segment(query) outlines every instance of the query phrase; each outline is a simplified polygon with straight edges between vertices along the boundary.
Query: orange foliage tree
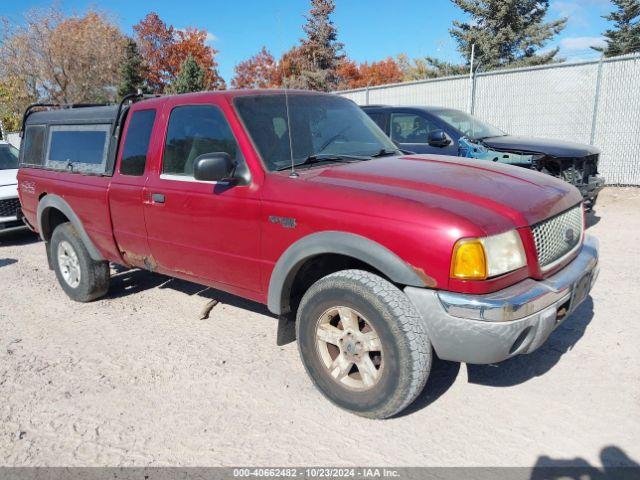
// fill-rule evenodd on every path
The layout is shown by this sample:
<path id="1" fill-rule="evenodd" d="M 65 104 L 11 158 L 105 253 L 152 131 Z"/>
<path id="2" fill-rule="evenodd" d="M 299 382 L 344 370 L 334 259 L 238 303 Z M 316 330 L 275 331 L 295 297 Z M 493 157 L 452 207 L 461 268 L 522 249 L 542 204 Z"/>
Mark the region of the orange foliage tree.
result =
<path id="1" fill-rule="evenodd" d="M 205 84 L 207 89 L 222 89 L 226 87 L 224 80 L 218 75 L 216 58 L 217 50 L 206 44 L 207 38 L 207 31 L 191 27 L 181 30 L 166 24 L 156 13 L 152 12 L 133 27 L 136 34 L 136 40 L 140 53 L 146 62 L 147 82 L 150 90 L 160 93 L 164 91 L 176 77 L 183 62 L 191 55 L 196 62 L 205 72 Z"/>
<path id="2" fill-rule="evenodd" d="M 264 46 L 258 53 L 247 60 L 239 63 L 234 69 L 235 75 L 231 82 L 232 88 L 272 88 L 280 85 L 276 62 L 273 56 Z"/>
<path id="3" fill-rule="evenodd" d="M 393 58 L 389 57 L 386 59 L 371 63 L 365 62 L 358 65 L 354 61 L 346 59 L 342 61 L 338 68 L 337 72 L 340 88 L 357 88 L 401 82 L 404 75 L 400 66 Z"/>
<path id="4" fill-rule="evenodd" d="M 290 50 L 286 51 L 281 57 L 277 65 L 276 84 L 283 87 L 290 86 L 288 79 L 295 78 L 301 75 L 307 61 L 305 54 L 301 46 L 293 46 Z"/>
<path id="5" fill-rule="evenodd" d="M 255 56 L 239 64 L 236 68 L 236 74 L 234 86 L 253 86 L 270 85 L 288 88 L 296 88 L 327 91 L 334 89 L 337 84 L 336 79 L 336 68 L 342 57 L 341 51 L 343 46 L 337 39 L 337 30 L 331 19 L 335 6 L 335 0 L 310 0 L 311 8 L 309 12 L 305 17 L 307 21 L 303 27 L 306 37 L 282 55 L 279 62 L 275 63 L 262 52 Z M 275 71 L 272 77 L 270 71 L 273 63 Z M 269 72 L 266 76 L 264 70 Z M 268 62 L 268 68 L 264 68 Z"/>

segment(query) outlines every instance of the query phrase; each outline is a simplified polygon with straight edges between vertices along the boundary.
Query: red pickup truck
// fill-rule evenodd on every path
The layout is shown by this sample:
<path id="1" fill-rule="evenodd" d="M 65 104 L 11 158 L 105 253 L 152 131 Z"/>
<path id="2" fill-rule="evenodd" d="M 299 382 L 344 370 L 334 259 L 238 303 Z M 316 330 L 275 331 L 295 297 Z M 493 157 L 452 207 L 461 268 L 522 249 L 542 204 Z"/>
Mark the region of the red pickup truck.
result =
<path id="1" fill-rule="evenodd" d="M 400 412 L 416 398 L 426 383 L 434 351 L 442 359 L 475 363 L 493 363 L 537 349 L 587 296 L 598 274 L 597 240 L 585 235 L 582 197 L 575 187 L 547 175 L 515 167 L 442 156 L 403 154 L 353 102 L 333 95 L 296 91 L 266 90 L 221 92 L 129 99 L 116 106 L 35 106 L 25 113 L 19 189 L 25 220 L 45 241 L 49 264 L 70 299 L 86 302 L 104 295 L 109 288 L 110 262 L 182 278 L 266 304 L 273 314 L 294 320 L 300 354 L 307 371 L 320 391 L 338 406 L 367 417 L 384 418 Z"/>

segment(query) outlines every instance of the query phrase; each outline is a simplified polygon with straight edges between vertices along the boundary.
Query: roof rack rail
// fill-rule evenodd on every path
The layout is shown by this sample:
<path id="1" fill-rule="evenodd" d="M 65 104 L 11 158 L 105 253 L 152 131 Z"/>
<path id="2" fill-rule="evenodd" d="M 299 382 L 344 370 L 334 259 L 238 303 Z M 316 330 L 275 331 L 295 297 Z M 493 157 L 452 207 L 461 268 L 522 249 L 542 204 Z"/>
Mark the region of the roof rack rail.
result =
<path id="1" fill-rule="evenodd" d="M 126 102 L 134 103 L 133 102 L 150 98 L 156 98 L 162 96 L 159 94 L 143 94 L 139 88 L 137 93 L 125 95 L 118 104 L 118 108 L 116 116 L 116 120 L 112 128 L 112 136 L 115 136 L 120 124 L 122 112 Z"/>
<path id="2" fill-rule="evenodd" d="M 44 103 L 35 103 L 29 105 L 26 109 L 23 115 L 21 128 L 19 134 L 21 138 L 23 137 L 25 128 L 26 122 L 29 116 L 33 113 L 35 109 L 40 108 L 53 109 L 51 108 L 68 109 L 81 108 L 94 107 L 107 106 L 110 104 L 104 103 L 86 103 L 66 104 Z"/>

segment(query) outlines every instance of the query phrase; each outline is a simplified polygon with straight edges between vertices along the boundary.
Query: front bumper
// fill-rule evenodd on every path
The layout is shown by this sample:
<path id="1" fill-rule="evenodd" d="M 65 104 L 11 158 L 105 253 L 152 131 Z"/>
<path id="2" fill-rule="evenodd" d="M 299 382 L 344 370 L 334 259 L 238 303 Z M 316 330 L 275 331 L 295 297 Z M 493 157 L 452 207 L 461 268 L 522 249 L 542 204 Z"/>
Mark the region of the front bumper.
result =
<path id="1" fill-rule="evenodd" d="M 595 238 L 587 236 L 577 257 L 561 271 L 542 281 L 528 279 L 500 291 L 486 295 L 470 295 L 412 287 L 406 287 L 405 292 L 422 316 L 428 334 L 435 351 L 441 359 L 480 364 L 495 363 L 519 354 L 531 353 L 543 344 L 554 329 L 558 326 L 586 299 L 599 274 L 598 257 L 598 243 Z"/>

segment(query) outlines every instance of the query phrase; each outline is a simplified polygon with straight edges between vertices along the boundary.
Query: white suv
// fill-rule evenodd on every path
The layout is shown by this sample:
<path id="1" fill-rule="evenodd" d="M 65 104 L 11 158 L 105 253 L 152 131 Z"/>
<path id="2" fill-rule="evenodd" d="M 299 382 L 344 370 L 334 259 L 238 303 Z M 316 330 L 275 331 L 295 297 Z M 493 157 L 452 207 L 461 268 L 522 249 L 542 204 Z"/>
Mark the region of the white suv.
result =
<path id="1" fill-rule="evenodd" d="M 0 141 L 0 232 L 4 232 L 15 229 L 24 228 L 24 223 L 18 218 L 20 207 L 17 186 L 18 158 L 19 152 L 15 147 L 4 141 Z"/>

